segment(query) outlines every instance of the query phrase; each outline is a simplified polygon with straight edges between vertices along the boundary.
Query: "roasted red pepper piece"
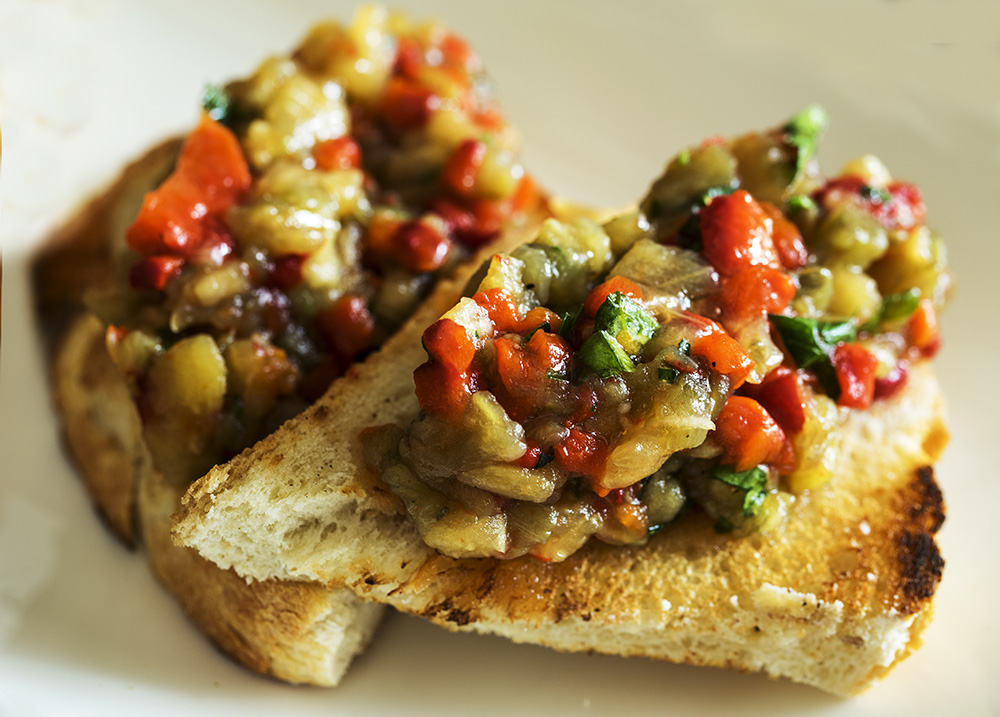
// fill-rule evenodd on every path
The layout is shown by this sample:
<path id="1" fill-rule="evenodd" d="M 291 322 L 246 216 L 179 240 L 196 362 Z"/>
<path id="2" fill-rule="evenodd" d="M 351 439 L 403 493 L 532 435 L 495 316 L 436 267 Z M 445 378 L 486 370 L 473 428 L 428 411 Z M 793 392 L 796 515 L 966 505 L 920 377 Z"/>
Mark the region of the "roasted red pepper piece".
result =
<path id="1" fill-rule="evenodd" d="M 555 461 L 563 468 L 573 473 L 597 479 L 603 472 L 608 458 L 608 446 L 602 436 L 573 428 L 569 430 L 569 435 L 555 447 Z M 598 495 L 605 495 L 609 492 L 595 484 L 594 488 Z"/>
<path id="2" fill-rule="evenodd" d="M 702 254 L 724 276 L 731 275 L 749 266 L 763 265 L 778 268 L 780 264 L 777 251 L 768 228 L 767 217 L 761 207 L 751 195 L 742 189 L 729 194 L 714 198 L 699 214 L 699 223 L 702 239 Z"/>
<path id="3" fill-rule="evenodd" d="M 806 418 L 805 403 L 805 388 L 797 371 L 785 366 L 780 366 L 769 373 L 757 388 L 755 397 L 786 433 L 792 435 L 799 433 L 804 426 Z"/>
<path id="4" fill-rule="evenodd" d="M 352 294 L 347 294 L 337 299 L 331 307 L 316 315 L 316 327 L 338 355 L 349 361 L 359 356 L 374 345 L 376 332 L 375 320 L 364 297 Z"/>
<path id="5" fill-rule="evenodd" d="M 722 447 L 724 452 L 720 462 L 734 465 L 736 471 L 744 471 L 760 464 L 768 464 L 773 463 L 781 458 L 786 439 L 785 434 L 777 423 L 759 402 L 745 396 L 734 395 L 728 399 L 716 421 L 715 439 Z"/>
<path id="6" fill-rule="evenodd" d="M 248 166 L 235 135 L 227 128 L 203 114 L 199 124 L 184 143 L 175 170 L 159 188 L 147 194 L 137 217 L 126 233 L 127 244 L 134 250 L 143 254 L 189 254 L 201 245 L 206 233 L 206 219 L 218 216 L 235 203 L 250 186 L 251 178 Z"/>
<path id="7" fill-rule="evenodd" d="M 328 171 L 338 169 L 346 170 L 360 167 L 362 163 L 362 154 L 361 149 L 357 142 L 349 135 L 319 142 L 313 149 L 312 154 L 318 168 Z"/>
<path id="8" fill-rule="evenodd" d="M 583 308 L 584 315 L 591 318 L 595 317 L 601 305 L 607 300 L 608 296 L 614 293 L 621 293 L 636 301 L 642 301 L 642 290 L 636 283 L 623 276 L 615 276 L 594 287 L 589 293 L 585 300 Z"/>
<path id="9" fill-rule="evenodd" d="M 861 344 L 845 343 L 837 346 L 834 351 L 832 361 L 841 391 L 838 404 L 846 407 L 864 409 L 870 405 L 874 397 L 875 387 L 875 373 L 878 363 L 877 358 Z"/>

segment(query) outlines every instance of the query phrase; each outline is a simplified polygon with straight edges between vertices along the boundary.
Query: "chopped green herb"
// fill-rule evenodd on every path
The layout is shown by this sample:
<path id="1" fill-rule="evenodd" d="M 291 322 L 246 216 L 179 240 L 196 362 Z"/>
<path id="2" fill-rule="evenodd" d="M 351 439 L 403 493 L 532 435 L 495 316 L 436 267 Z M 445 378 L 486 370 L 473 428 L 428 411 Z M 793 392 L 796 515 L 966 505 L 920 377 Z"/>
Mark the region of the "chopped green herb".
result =
<path id="1" fill-rule="evenodd" d="M 552 369 L 548 369 L 546 373 L 546 378 L 552 380 L 567 381 L 571 380 L 570 379 L 569 375 L 564 373 L 558 372 Z"/>
<path id="2" fill-rule="evenodd" d="M 676 381 L 680 374 L 678 370 L 669 366 L 660 366 L 658 369 L 658 378 L 662 381 L 672 384 Z"/>
<path id="3" fill-rule="evenodd" d="M 584 343 L 577 353 L 577 358 L 604 378 L 635 370 L 632 359 L 615 338 L 605 331 L 595 331 Z"/>
<path id="4" fill-rule="evenodd" d="M 919 303 L 920 297 L 920 290 L 916 288 L 911 289 L 883 297 L 878 310 L 865 324 L 860 327 L 861 331 L 876 333 L 884 324 L 902 321 L 912 315 Z"/>
<path id="5" fill-rule="evenodd" d="M 572 342 L 575 326 L 582 312 L 582 307 L 574 312 L 567 312 L 563 315 L 562 320 L 558 334 L 561 338 L 565 339 L 570 342 Z"/>
<path id="6" fill-rule="evenodd" d="M 551 326 L 549 322 L 544 322 L 534 329 L 527 335 L 523 339 L 523 343 L 528 343 L 535 334 L 539 331 L 551 332 Z"/>
<path id="7" fill-rule="evenodd" d="M 595 319 L 595 330 L 606 332 L 632 353 L 636 353 L 653 335 L 658 325 L 654 318 L 638 303 L 621 292 L 614 292 L 608 296 L 598 309 Z"/>
<path id="8" fill-rule="evenodd" d="M 796 179 L 816 152 L 819 139 L 827 125 L 827 117 L 825 111 L 818 105 L 812 105 L 792 117 L 787 124 L 783 127 L 788 143 L 797 149 L 794 170 Z"/>
<path id="9" fill-rule="evenodd" d="M 729 184 L 711 187 L 704 192 L 702 194 L 695 203 L 697 207 L 705 207 L 715 198 L 731 194 L 738 188 L 738 183 L 734 181 Z"/>
<path id="10" fill-rule="evenodd" d="M 891 199 L 891 195 L 885 189 L 864 184 L 859 189 L 859 194 L 866 199 L 881 204 L 888 203 Z"/>
<path id="11" fill-rule="evenodd" d="M 847 321 L 839 322 L 825 321 L 803 317 L 790 317 L 779 315 L 770 315 L 770 319 L 778 331 L 791 357 L 799 368 L 809 368 L 828 357 L 838 343 L 855 340 L 858 331 L 853 322 Z"/>
<path id="12" fill-rule="evenodd" d="M 815 209 L 816 205 L 812 198 L 807 195 L 801 194 L 796 194 L 789 197 L 787 201 L 789 212 L 808 211 Z"/>
<path id="13" fill-rule="evenodd" d="M 549 451 L 542 451 L 536 464 L 535 468 L 540 468 L 547 465 L 553 461 L 555 457 L 553 449 Z"/>
<path id="14" fill-rule="evenodd" d="M 691 151 L 688 149 L 680 152 L 676 157 L 676 162 L 677 166 L 681 167 L 685 166 L 690 163 L 691 159 Z"/>
<path id="15" fill-rule="evenodd" d="M 681 353 L 686 356 L 691 356 L 691 346 L 690 342 L 686 339 L 681 339 L 677 347 L 680 352 Z"/>
<path id="16" fill-rule="evenodd" d="M 797 367 L 812 370 L 819 380 L 827 394 L 835 400 L 840 397 L 840 389 L 830 356 L 838 343 L 854 341 L 857 336 L 857 329 L 853 322 L 848 321 L 840 322 L 823 321 L 804 317 L 790 317 L 778 315 L 770 315 L 771 322 L 778 331 L 789 354 Z"/>
<path id="17" fill-rule="evenodd" d="M 211 119 L 225 124 L 230 115 L 230 98 L 224 89 L 217 85 L 211 84 L 207 84 L 203 90 L 201 100 L 202 107 L 208 114 Z"/>
<path id="18" fill-rule="evenodd" d="M 744 517 L 753 517 L 758 513 L 764 502 L 766 494 L 768 474 L 766 470 L 759 466 L 743 471 L 737 472 L 728 467 L 722 466 L 716 466 L 711 472 L 709 477 L 745 491 L 742 507 Z"/>

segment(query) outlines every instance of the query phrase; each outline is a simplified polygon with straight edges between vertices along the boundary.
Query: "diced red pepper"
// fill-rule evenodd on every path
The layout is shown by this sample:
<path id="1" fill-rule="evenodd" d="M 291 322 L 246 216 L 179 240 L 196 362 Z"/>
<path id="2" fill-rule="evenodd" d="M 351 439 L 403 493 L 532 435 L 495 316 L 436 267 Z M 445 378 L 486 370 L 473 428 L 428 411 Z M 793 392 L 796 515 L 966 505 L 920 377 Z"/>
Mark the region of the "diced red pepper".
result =
<path id="1" fill-rule="evenodd" d="M 468 196 L 473 192 L 477 176 L 484 162 L 488 149 L 484 142 L 474 139 L 466 139 L 451 154 L 445 164 L 442 175 L 442 179 L 445 185 L 460 196 Z"/>
<path id="2" fill-rule="evenodd" d="M 175 170 L 159 188 L 147 194 L 137 217 L 125 234 L 129 248 L 143 254 L 150 255 L 174 253 L 189 254 L 201 244 L 205 236 L 205 219 L 222 213 L 236 202 L 249 187 L 251 180 L 249 169 L 238 141 L 230 130 L 203 114 L 201 121 L 184 143 Z"/>
<path id="3" fill-rule="evenodd" d="M 360 145 L 350 136 L 346 135 L 341 137 L 327 140 L 319 143 L 313 148 L 312 154 L 318 168 L 327 171 L 338 169 L 346 170 L 360 167 L 362 162 L 362 155 Z"/>
<path id="4" fill-rule="evenodd" d="M 537 467 L 539 461 L 542 453 L 540 446 L 537 442 L 529 438 L 526 441 L 527 449 L 525 453 L 521 458 L 517 459 L 516 464 L 524 468 L 531 469 Z"/>
<path id="5" fill-rule="evenodd" d="M 431 358 L 446 366 L 453 371 L 460 372 L 469 369 L 475 357 L 476 348 L 466 329 L 450 318 L 442 318 L 432 324 L 423 332 L 423 344 Z"/>
<path id="6" fill-rule="evenodd" d="M 736 471 L 748 470 L 760 464 L 772 464 L 782 456 L 786 438 L 785 433 L 760 403 L 745 396 L 734 395 L 728 399 L 716 421 L 715 438 L 723 449 L 723 455 L 719 462 L 733 465 Z"/>
<path id="7" fill-rule="evenodd" d="M 472 372 L 457 372 L 436 361 L 428 361 L 417 368 L 414 372 L 415 391 L 419 404 L 423 410 L 448 420 L 459 420 L 477 386 L 476 374 Z"/>
<path id="8" fill-rule="evenodd" d="M 796 293 L 796 288 L 791 276 L 784 271 L 767 266 L 749 266 L 721 279 L 719 302 L 725 321 L 737 324 L 763 316 L 770 313 L 780 313 L 789 305 Z"/>
<path id="9" fill-rule="evenodd" d="M 447 259 L 452 249 L 452 241 L 436 227 L 425 221 L 417 219 L 400 224 L 392 237 L 395 258 L 409 271 L 415 273 L 431 272 L 441 267 Z"/>
<path id="10" fill-rule="evenodd" d="M 937 314 L 932 301 L 928 299 L 921 299 L 909 322 L 910 339 L 913 346 L 919 349 L 926 356 L 933 356 L 940 347 L 940 337 Z"/>
<path id="11" fill-rule="evenodd" d="M 520 333 L 527 334 L 537 329 L 541 328 L 544 324 L 548 324 L 550 332 L 557 333 L 561 327 L 562 319 L 552 310 L 542 306 L 538 306 L 529 310 L 521 323 L 520 329 Z"/>
<path id="12" fill-rule="evenodd" d="M 542 201 L 543 194 L 535 179 L 528 174 L 524 174 L 518 183 L 511 198 L 511 210 L 513 214 L 524 214 L 529 212 L 540 205 Z"/>
<path id="13" fill-rule="evenodd" d="M 423 50 L 417 41 L 408 38 L 399 38 L 393 70 L 394 74 L 401 75 L 412 80 L 418 79 L 420 71 L 425 64 L 425 58 Z"/>
<path id="14" fill-rule="evenodd" d="M 606 441 L 599 435 L 572 428 L 565 439 L 555 446 L 555 460 L 559 466 L 573 473 L 597 479 L 603 474 L 608 459 L 608 447 Z M 607 495 L 608 490 L 600 487 L 595 479 L 594 488 L 598 495 Z"/>
<path id="15" fill-rule="evenodd" d="M 388 124 L 399 130 L 412 130 L 425 126 L 432 114 L 440 105 L 440 98 L 429 88 L 402 76 L 398 76 L 390 79 L 378 106 L 378 113 Z"/>
<path id="16" fill-rule="evenodd" d="M 186 261 L 183 257 L 175 255 L 151 255 L 138 260 L 129 268 L 129 282 L 131 287 L 143 289 L 163 290 L 171 279 L 179 275 Z"/>
<path id="17" fill-rule="evenodd" d="M 908 377 L 909 369 L 909 363 L 904 359 L 900 359 L 888 374 L 884 377 L 876 378 L 874 388 L 874 399 L 879 399 L 888 398 L 899 392 L 905 385 Z"/>
<path id="18" fill-rule="evenodd" d="M 779 366 L 768 374 L 757 388 L 755 397 L 764 407 L 786 434 L 794 435 L 800 432 L 804 426 L 806 418 L 805 401 L 805 388 L 797 371 L 785 366 Z"/>
<path id="19" fill-rule="evenodd" d="M 476 52 L 466 40 L 452 33 L 448 33 L 442 40 L 439 47 L 442 57 L 441 66 L 445 68 L 455 70 L 465 75 L 470 75 L 482 70 L 482 63 Z"/>
<path id="20" fill-rule="evenodd" d="M 809 254 L 798 227 L 783 214 L 779 208 L 768 202 L 761 202 L 760 205 L 765 214 L 772 222 L 772 239 L 782 267 L 789 270 L 800 268 L 808 264 Z"/>
<path id="21" fill-rule="evenodd" d="M 816 193 L 816 200 L 828 209 L 843 201 L 849 201 L 861 206 L 886 228 L 892 230 L 900 229 L 909 230 L 924 223 L 926 216 L 926 208 L 920 190 L 914 185 L 902 182 L 891 182 L 884 190 L 888 195 L 887 201 L 882 198 L 881 192 L 865 191 L 867 186 L 861 178 L 856 176 L 848 176 L 831 180 Z"/>
<path id="22" fill-rule="evenodd" d="M 571 352 L 569 347 L 560 336 L 543 331 L 536 331 L 526 344 L 516 337 L 503 336 L 494 341 L 497 374 L 501 385 L 493 387 L 494 395 L 513 420 L 522 421 L 538 412 L 552 393 L 553 374 L 568 376 Z"/>
<path id="23" fill-rule="evenodd" d="M 272 285 L 284 291 L 286 291 L 298 285 L 302 279 L 302 268 L 305 261 L 308 257 L 300 254 L 291 254 L 276 258 L 274 261 L 270 279 Z"/>
<path id="24" fill-rule="evenodd" d="M 495 288 L 478 292 L 473 296 L 473 300 L 480 306 L 486 310 L 497 332 L 502 333 L 520 333 L 522 329 L 522 318 L 516 305 L 508 293 L 499 288 Z"/>
<path id="25" fill-rule="evenodd" d="M 874 397 L 875 387 L 875 374 L 878 364 L 878 359 L 862 345 L 854 343 L 843 343 L 835 348 L 832 359 L 841 393 L 838 401 L 839 405 L 852 408 L 865 409 L 870 405 Z"/>
<path id="26" fill-rule="evenodd" d="M 713 370 L 730 378 L 733 390 L 744 383 L 747 377 L 754 367 L 754 362 L 740 344 L 721 329 L 700 337 L 693 342 L 691 350 L 693 355 L 702 357 L 709 362 Z"/>
<path id="27" fill-rule="evenodd" d="M 331 307 L 317 314 L 315 320 L 317 329 L 337 353 L 345 359 L 352 360 L 374 345 L 375 336 L 375 320 L 364 297 L 352 294 L 345 294 L 336 300 Z"/>
<path id="28" fill-rule="evenodd" d="M 611 278 L 595 287 L 588 293 L 583 306 L 584 315 L 591 318 L 595 317 L 600 307 L 612 293 L 621 293 L 636 301 L 642 301 L 642 290 L 635 282 L 623 276 L 618 275 Z"/>
<path id="29" fill-rule="evenodd" d="M 777 251 L 768 229 L 767 218 L 760 206 L 752 196 L 744 190 L 738 190 L 730 194 L 717 197 L 699 213 L 699 224 L 703 243 L 702 254 L 724 276 L 731 275 L 749 266 L 760 265 L 780 267 Z"/>

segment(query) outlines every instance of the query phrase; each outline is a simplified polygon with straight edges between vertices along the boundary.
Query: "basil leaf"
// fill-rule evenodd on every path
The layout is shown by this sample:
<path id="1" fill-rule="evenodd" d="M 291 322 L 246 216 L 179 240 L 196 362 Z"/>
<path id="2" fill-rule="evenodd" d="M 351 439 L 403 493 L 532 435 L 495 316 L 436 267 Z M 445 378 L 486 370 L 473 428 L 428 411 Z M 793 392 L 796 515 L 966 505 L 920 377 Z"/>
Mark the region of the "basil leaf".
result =
<path id="1" fill-rule="evenodd" d="M 662 381 L 672 384 L 676 381 L 680 374 L 678 370 L 669 366 L 660 366 L 658 369 L 658 378 Z"/>
<path id="2" fill-rule="evenodd" d="M 574 330 L 577 322 L 582 312 L 582 307 L 574 312 L 566 312 L 563 316 L 558 335 L 572 344 Z"/>
<path id="3" fill-rule="evenodd" d="M 915 287 L 905 291 L 899 292 L 883 297 L 878 310 L 861 328 L 862 331 L 874 333 L 878 331 L 884 324 L 896 322 L 908 318 L 917 308 L 920 298 L 920 290 Z"/>
<path id="4" fill-rule="evenodd" d="M 862 184 L 859 190 L 860 197 L 879 204 L 883 204 L 889 202 L 892 198 L 890 193 L 883 188 L 875 187 L 866 184 Z"/>
<path id="5" fill-rule="evenodd" d="M 791 357 L 799 368 L 809 368 L 829 357 L 836 345 L 843 342 L 853 341 L 857 335 L 857 330 L 852 321 L 834 322 L 802 317 L 790 317 L 779 315 L 770 315 L 771 322 L 778 331 Z"/>
<path id="6" fill-rule="evenodd" d="M 625 332 L 631 340 L 644 343 L 651 338 L 658 325 L 654 318 L 638 303 L 620 291 L 610 294 L 598 309 L 595 319 L 595 328 L 599 331 L 604 331 L 616 338 Z"/>
<path id="7" fill-rule="evenodd" d="M 777 330 L 791 358 L 798 368 L 809 369 L 816 375 L 827 394 L 836 401 L 840 396 L 840 388 L 831 359 L 835 347 L 838 343 L 854 341 L 857 336 L 857 329 L 851 321 L 839 322 L 824 321 L 802 317 L 790 317 L 778 315 L 770 315 L 771 322 Z"/>
<path id="8" fill-rule="evenodd" d="M 827 126 L 827 117 L 825 111 L 818 105 L 812 105 L 792 117 L 782 129 L 786 134 L 786 141 L 796 149 L 795 172 L 794 178 L 797 178 L 811 158 L 815 155 L 820 137 Z"/>
<path id="9" fill-rule="evenodd" d="M 225 125 L 230 113 L 230 98 L 224 89 L 217 85 L 209 84 L 204 87 L 202 94 L 201 101 L 202 108 L 208 113 L 210 118 Z"/>
<path id="10" fill-rule="evenodd" d="M 523 338 L 522 343 L 526 344 L 530 341 L 533 336 L 539 331 L 551 332 L 551 327 L 550 323 L 546 321 L 534 329 L 528 334 Z"/>
<path id="11" fill-rule="evenodd" d="M 767 471 L 759 466 L 750 469 L 746 471 L 737 472 L 726 466 L 716 466 L 708 477 L 745 491 L 742 507 L 744 517 L 753 517 L 758 513 L 765 500 L 767 485 Z"/>
<path id="12" fill-rule="evenodd" d="M 595 331 L 584 343 L 577 353 L 577 358 L 603 377 L 608 377 L 634 371 L 634 365 L 630 356 L 622 347 L 615 338 L 605 331 Z"/>

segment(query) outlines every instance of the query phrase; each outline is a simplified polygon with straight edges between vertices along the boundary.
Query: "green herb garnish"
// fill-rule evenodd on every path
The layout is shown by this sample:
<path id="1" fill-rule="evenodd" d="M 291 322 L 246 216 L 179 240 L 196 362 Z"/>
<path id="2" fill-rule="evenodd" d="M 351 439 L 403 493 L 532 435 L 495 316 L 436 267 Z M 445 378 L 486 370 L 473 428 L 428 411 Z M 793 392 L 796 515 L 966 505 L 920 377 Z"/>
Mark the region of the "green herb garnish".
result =
<path id="1" fill-rule="evenodd" d="M 921 293 L 916 287 L 911 289 L 889 295 L 883 298 L 876 314 L 863 325 L 862 330 L 870 332 L 875 332 L 884 324 L 901 321 L 911 316 L 917 309 Z"/>
<path id="2" fill-rule="evenodd" d="M 595 331 L 584 343 L 577 353 L 577 358 L 604 378 L 635 370 L 631 357 L 614 337 L 605 331 Z"/>
<path id="3" fill-rule="evenodd" d="M 614 292 L 608 296 L 598 309 L 595 319 L 595 330 L 606 332 L 617 339 L 630 353 L 636 353 L 653 335 L 658 325 L 654 318 L 638 303 L 621 292 Z"/>
<path id="4" fill-rule="evenodd" d="M 658 369 L 658 378 L 662 381 L 672 384 L 676 381 L 680 374 L 678 370 L 669 366 L 660 366 Z"/>
<path id="5" fill-rule="evenodd" d="M 862 198 L 881 204 L 891 201 L 891 196 L 889 192 L 882 188 L 870 186 L 870 185 L 863 184 L 859 189 L 859 193 Z"/>
<path id="6" fill-rule="evenodd" d="M 576 324 L 582 312 L 582 307 L 574 312 L 566 312 L 563 316 L 558 335 L 569 342 L 572 342 L 573 335 Z"/>
<path id="7" fill-rule="evenodd" d="M 569 375 L 564 373 L 558 372 L 552 369 L 548 369 L 546 373 L 546 378 L 552 380 L 567 381 L 571 380 L 570 379 Z"/>
<path id="8" fill-rule="evenodd" d="M 779 315 L 770 315 L 771 322 L 778 331 L 787 351 L 798 368 L 809 369 L 816 375 L 828 395 L 835 400 L 839 397 L 840 389 L 831 359 L 831 355 L 838 343 L 854 341 L 857 336 L 857 328 L 853 322 L 848 321 L 840 322 L 824 321 L 802 317 L 790 317 Z"/>
<path id="9" fill-rule="evenodd" d="M 231 101 L 225 90 L 217 85 L 209 84 L 204 87 L 202 94 L 201 101 L 202 107 L 208 114 L 210 118 L 221 123 L 226 124 L 230 115 L 231 105 Z"/>
<path id="10" fill-rule="evenodd" d="M 743 471 L 738 472 L 724 466 L 716 466 L 708 477 L 745 491 L 742 507 L 744 517 L 751 517 L 756 516 L 765 501 L 768 475 L 766 470 L 759 466 Z"/>
<path id="11" fill-rule="evenodd" d="M 531 339 L 538 331 L 551 332 L 551 326 L 549 322 L 544 322 L 534 329 L 528 334 L 523 338 L 522 343 L 528 343 Z"/>
<path id="12" fill-rule="evenodd" d="M 825 111 L 818 105 L 812 105 L 792 117 L 783 128 L 788 143 L 796 149 L 796 153 L 793 180 L 799 176 L 811 158 L 815 155 L 820 137 L 827 126 L 827 117 Z"/>

